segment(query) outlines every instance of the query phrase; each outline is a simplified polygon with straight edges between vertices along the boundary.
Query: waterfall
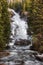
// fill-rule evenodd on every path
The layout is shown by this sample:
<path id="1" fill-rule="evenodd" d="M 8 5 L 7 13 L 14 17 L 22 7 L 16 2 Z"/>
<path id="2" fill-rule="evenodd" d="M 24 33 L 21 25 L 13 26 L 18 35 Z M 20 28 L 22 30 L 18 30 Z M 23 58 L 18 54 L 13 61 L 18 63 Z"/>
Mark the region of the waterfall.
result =
<path id="1" fill-rule="evenodd" d="M 9 48 L 11 49 L 7 50 L 4 51 L 5 54 L 6 55 L 1 58 L 0 56 L 0 65 L 43 65 L 43 62 L 41 62 L 39 61 L 41 58 L 43 61 L 43 54 L 39 55 L 37 51 L 33 51 L 28 48 L 32 45 L 30 44 L 31 45 L 23 46 L 16 46 L 17 47 L 15 48 L 13 47 L 13 49 Z M 11 25 L 11 32 L 10 39 L 11 37 L 11 42 L 9 42 L 9 45 L 13 46 L 12 45 L 15 46 L 15 45 L 14 44 L 16 40 L 22 39 L 25 40 L 23 39 L 27 40 L 28 39 L 27 30 L 28 27 L 27 22 L 21 19 L 20 18 L 19 14 L 14 11 L 13 9 L 8 9 L 15 15 L 11 17 L 13 18 L 11 18 L 12 22 L 10 23 Z M 10 53 L 9 54 L 8 57 L 5 52 L 5 51 Z M 30 36 L 29 40 L 31 41 L 32 40 Z M 38 58 L 36 59 L 36 56 Z M 38 60 L 37 59 L 40 59 Z"/>
<path id="2" fill-rule="evenodd" d="M 13 9 L 9 9 L 14 15 L 13 17 L 12 15 L 11 21 L 13 21 L 9 24 L 11 24 L 11 33 L 10 37 L 12 40 L 12 42 L 8 44 L 13 45 L 14 45 L 15 41 L 21 39 L 28 39 L 27 30 L 28 27 L 27 22 L 21 19 L 19 14 L 14 11 Z"/>

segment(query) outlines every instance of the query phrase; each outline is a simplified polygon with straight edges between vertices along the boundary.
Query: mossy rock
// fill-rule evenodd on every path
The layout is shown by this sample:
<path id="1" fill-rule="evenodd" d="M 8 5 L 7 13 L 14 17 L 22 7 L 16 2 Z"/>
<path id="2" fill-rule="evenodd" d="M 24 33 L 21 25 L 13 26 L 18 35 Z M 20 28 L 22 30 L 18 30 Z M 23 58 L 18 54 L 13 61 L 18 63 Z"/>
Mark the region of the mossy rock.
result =
<path id="1" fill-rule="evenodd" d="M 41 45 L 43 45 L 43 41 L 41 41 Z"/>
<path id="2" fill-rule="evenodd" d="M 38 50 L 38 52 L 43 53 L 43 46 L 40 46 Z"/>
<path id="3" fill-rule="evenodd" d="M 41 44 L 38 38 L 37 37 L 33 37 L 32 42 L 33 40 L 32 46 L 33 50 L 38 51 L 39 48 Z"/>
<path id="4" fill-rule="evenodd" d="M 39 42 L 38 38 L 33 36 L 32 39 L 32 40 L 35 44 L 38 40 Z"/>
<path id="5" fill-rule="evenodd" d="M 33 48 L 35 51 L 39 51 L 38 50 L 40 46 L 40 43 L 33 43 Z"/>

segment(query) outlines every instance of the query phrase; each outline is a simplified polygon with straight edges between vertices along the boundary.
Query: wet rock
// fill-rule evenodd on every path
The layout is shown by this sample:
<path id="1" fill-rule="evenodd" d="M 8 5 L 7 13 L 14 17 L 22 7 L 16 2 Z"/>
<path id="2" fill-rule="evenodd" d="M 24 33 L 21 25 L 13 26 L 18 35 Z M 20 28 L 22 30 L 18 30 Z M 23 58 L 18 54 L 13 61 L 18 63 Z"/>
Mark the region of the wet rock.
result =
<path id="1" fill-rule="evenodd" d="M 33 33 L 31 30 L 27 29 L 27 33 L 28 35 L 32 35 Z"/>
<path id="2" fill-rule="evenodd" d="M 36 55 L 37 55 L 37 52 L 35 52 L 31 54 Z"/>
<path id="3" fill-rule="evenodd" d="M 26 22 L 28 17 L 29 12 L 26 11 L 22 12 L 21 10 L 20 14 L 20 18 L 25 20 Z"/>
<path id="4" fill-rule="evenodd" d="M 10 49 L 10 46 L 8 45 L 4 48 L 9 49 Z"/>
<path id="5" fill-rule="evenodd" d="M 15 63 L 19 63 L 20 65 L 24 65 L 24 61 L 22 60 L 15 60 Z"/>
<path id="6" fill-rule="evenodd" d="M 40 61 L 43 61 L 43 54 L 41 55 L 35 55 L 36 59 Z"/>
<path id="7" fill-rule="evenodd" d="M 23 39 L 25 40 L 21 39 L 18 41 L 16 39 L 15 45 L 18 45 L 23 46 L 31 44 L 32 43 L 28 40 L 27 40 Z"/>
<path id="8" fill-rule="evenodd" d="M 26 11 L 24 12 L 21 11 L 20 14 L 22 16 L 28 16 L 29 12 Z"/>
<path id="9" fill-rule="evenodd" d="M 0 64 L 1 65 L 6 65 L 4 64 Z"/>
<path id="10" fill-rule="evenodd" d="M 32 35 L 31 31 L 27 30 L 28 35 Z"/>
<path id="11" fill-rule="evenodd" d="M 8 9 L 10 16 L 10 18 L 14 16 L 15 15 L 11 10 L 9 7 Z"/>
<path id="12" fill-rule="evenodd" d="M 34 50 L 32 45 L 30 48 L 30 50 Z"/>
<path id="13" fill-rule="evenodd" d="M 7 51 L 2 51 L 4 52 L 0 52 L 0 58 L 7 56 L 9 56 L 10 53 Z"/>

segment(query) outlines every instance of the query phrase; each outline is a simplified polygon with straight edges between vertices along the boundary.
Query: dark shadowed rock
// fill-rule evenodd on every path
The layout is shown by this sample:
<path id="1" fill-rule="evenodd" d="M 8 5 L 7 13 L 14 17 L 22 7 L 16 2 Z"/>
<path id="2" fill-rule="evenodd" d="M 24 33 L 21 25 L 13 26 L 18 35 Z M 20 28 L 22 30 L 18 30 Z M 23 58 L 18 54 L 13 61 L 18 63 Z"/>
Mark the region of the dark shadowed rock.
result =
<path id="1" fill-rule="evenodd" d="M 16 65 L 24 65 L 24 61 L 21 59 L 17 59 L 13 61 L 16 63 L 18 64 Z"/>
<path id="2" fill-rule="evenodd" d="M 10 49 L 10 46 L 8 45 L 4 48 L 9 49 Z"/>
<path id="3" fill-rule="evenodd" d="M 23 46 L 24 44 L 24 46 L 27 45 L 31 44 L 32 43 L 28 40 L 27 40 L 23 39 L 25 40 L 21 39 L 18 41 L 16 39 L 15 44 L 16 45 L 18 45 Z"/>
<path id="4" fill-rule="evenodd" d="M 43 55 L 35 55 L 36 59 L 40 61 L 43 61 Z"/>
<path id="5" fill-rule="evenodd" d="M 27 33 L 28 35 L 32 35 L 33 33 L 31 30 L 27 29 Z"/>

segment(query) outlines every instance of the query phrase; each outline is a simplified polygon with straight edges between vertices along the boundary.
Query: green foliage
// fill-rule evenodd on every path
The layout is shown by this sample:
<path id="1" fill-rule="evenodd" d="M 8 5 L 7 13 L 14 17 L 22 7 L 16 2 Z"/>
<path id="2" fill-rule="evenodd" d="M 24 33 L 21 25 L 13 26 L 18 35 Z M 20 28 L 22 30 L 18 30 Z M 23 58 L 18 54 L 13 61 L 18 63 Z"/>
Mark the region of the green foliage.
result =
<path id="1" fill-rule="evenodd" d="M 10 28 L 10 22 L 8 10 L 8 5 L 6 0 L 0 0 L 0 49 L 2 49 L 3 50 L 8 42 L 9 40 Z"/>
<path id="2" fill-rule="evenodd" d="M 9 7 L 15 10 L 16 11 L 21 11 L 19 10 L 25 11 L 29 11 L 31 6 L 31 5 L 30 1 L 26 0 L 22 0 L 22 4 L 21 2 L 14 2 L 9 4 Z"/>
<path id="3" fill-rule="evenodd" d="M 28 24 L 30 28 L 31 31 L 34 32 L 33 35 L 33 43 L 34 41 L 33 46 L 34 50 L 37 50 L 39 52 L 43 52 L 43 41 L 42 43 L 43 37 L 43 1 L 41 0 L 31 0 L 30 5 L 31 5 L 30 8 L 30 15 L 29 20 L 30 22 Z"/>
<path id="4" fill-rule="evenodd" d="M 43 9 L 43 5 L 41 1 L 42 0 L 32 0 L 31 5 L 31 16 L 30 20 L 31 30 L 35 33 L 33 34 L 43 33 L 42 29 L 43 27 L 43 11 L 42 13 Z M 38 32 L 37 33 L 37 31 L 38 31 Z"/>
<path id="5" fill-rule="evenodd" d="M 22 10 L 22 6 L 20 2 L 16 2 L 16 3 L 9 4 L 9 7 L 13 9 L 18 12 L 18 11 Z"/>

